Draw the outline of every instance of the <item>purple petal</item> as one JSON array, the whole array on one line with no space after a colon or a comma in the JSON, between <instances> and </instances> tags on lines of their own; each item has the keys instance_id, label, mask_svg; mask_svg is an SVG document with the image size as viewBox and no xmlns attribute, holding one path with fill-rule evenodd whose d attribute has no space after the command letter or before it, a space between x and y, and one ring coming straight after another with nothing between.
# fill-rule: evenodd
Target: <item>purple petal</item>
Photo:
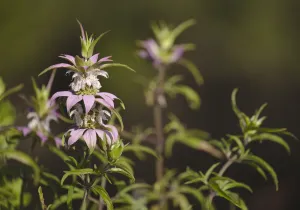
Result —
<instances>
[{"instance_id":1,"label":"purple petal","mask_svg":"<svg viewBox=\"0 0 300 210\"><path fill-rule=\"evenodd\" d=\"M113 60L109 59L113 56L106 56L108 57L104 57L100 59L97 63L99 63L99 64L103 62L109 62Z\"/></svg>"},{"instance_id":2,"label":"purple petal","mask_svg":"<svg viewBox=\"0 0 300 210\"><path fill-rule=\"evenodd\" d=\"M171 58L171 62L175 62L179 60L183 55L184 51L184 48L180 46L179 46L175 48L172 54Z\"/></svg>"},{"instance_id":3,"label":"purple petal","mask_svg":"<svg viewBox=\"0 0 300 210\"><path fill-rule=\"evenodd\" d=\"M115 143L119 138L119 136L117 128L111 125L107 125L104 127L108 127L110 129L110 133L111 133L113 138L111 139L113 140L112 143Z\"/></svg>"},{"instance_id":4,"label":"purple petal","mask_svg":"<svg viewBox=\"0 0 300 210\"><path fill-rule=\"evenodd\" d=\"M104 139L104 135L105 135L103 130L97 129L95 130L100 139L103 140Z\"/></svg>"},{"instance_id":5,"label":"purple petal","mask_svg":"<svg viewBox=\"0 0 300 210\"><path fill-rule=\"evenodd\" d=\"M157 44L153 39L150 39L145 41L144 40L143 45L149 54L150 56L153 60L157 60L158 49L158 45Z\"/></svg>"},{"instance_id":6,"label":"purple petal","mask_svg":"<svg viewBox=\"0 0 300 210\"><path fill-rule=\"evenodd\" d=\"M70 109L76 104L80 101L82 100L82 96L80 95L70 95L67 99L66 104L67 107L67 111L70 112Z\"/></svg>"},{"instance_id":7,"label":"purple petal","mask_svg":"<svg viewBox=\"0 0 300 210\"><path fill-rule=\"evenodd\" d=\"M55 137L54 140L57 147L63 146L62 145L62 139L58 137Z\"/></svg>"},{"instance_id":8,"label":"purple petal","mask_svg":"<svg viewBox=\"0 0 300 210\"><path fill-rule=\"evenodd\" d=\"M58 56L69 61L73 64L75 65L75 57L71 56L72 55L63 54L62 56Z\"/></svg>"},{"instance_id":9,"label":"purple petal","mask_svg":"<svg viewBox=\"0 0 300 210\"><path fill-rule=\"evenodd\" d=\"M113 141L113 135L110 133L112 132L110 132L106 130L104 131L106 135L106 140L108 145L111 145Z\"/></svg>"},{"instance_id":10,"label":"purple petal","mask_svg":"<svg viewBox=\"0 0 300 210\"><path fill-rule=\"evenodd\" d=\"M100 96L104 95L112 99L117 99L118 97L113 94L106 92L102 92L98 94L96 94Z\"/></svg>"},{"instance_id":11,"label":"purple petal","mask_svg":"<svg viewBox=\"0 0 300 210\"><path fill-rule=\"evenodd\" d=\"M41 139L42 144L43 144L47 141L48 137L41 132L37 132L37 136Z\"/></svg>"},{"instance_id":12,"label":"purple petal","mask_svg":"<svg viewBox=\"0 0 300 210\"><path fill-rule=\"evenodd\" d=\"M78 129L76 130L71 130L70 134L70 138L68 140L68 145L70 146L80 139L82 136L85 130L86 132L86 129Z\"/></svg>"},{"instance_id":13,"label":"purple petal","mask_svg":"<svg viewBox=\"0 0 300 210\"><path fill-rule=\"evenodd\" d=\"M106 100L98 98L94 99L99 103L106 107L110 109L113 109L113 105L112 107Z\"/></svg>"},{"instance_id":14,"label":"purple petal","mask_svg":"<svg viewBox=\"0 0 300 210\"><path fill-rule=\"evenodd\" d=\"M60 64L56 64L51 66L46 69L50 69L48 70L52 69L61 68L67 68L72 66L70 64L62 63L58 63Z\"/></svg>"},{"instance_id":15,"label":"purple petal","mask_svg":"<svg viewBox=\"0 0 300 210\"><path fill-rule=\"evenodd\" d=\"M50 102L51 106L52 106L56 98L61 97L68 97L74 94L70 93L72 92L66 91L60 91L58 92L57 92L51 97Z\"/></svg>"},{"instance_id":16,"label":"purple petal","mask_svg":"<svg viewBox=\"0 0 300 210\"><path fill-rule=\"evenodd\" d=\"M83 138L85 141L90 150L93 150L96 146L97 139L96 135L96 131L92 129L89 129L84 133Z\"/></svg>"},{"instance_id":17,"label":"purple petal","mask_svg":"<svg viewBox=\"0 0 300 210\"><path fill-rule=\"evenodd\" d=\"M84 30L82 25L78 20L78 22L80 26L82 37L82 38L85 42L86 39Z\"/></svg>"},{"instance_id":18,"label":"purple petal","mask_svg":"<svg viewBox=\"0 0 300 210\"><path fill-rule=\"evenodd\" d=\"M94 104L95 100L95 97L92 95L85 95L83 96L83 100L85 107L86 113L88 113L91 109Z\"/></svg>"},{"instance_id":19,"label":"purple petal","mask_svg":"<svg viewBox=\"0 0 300 210\"><path fill-rule=\"evenodd\" d=\"M23 136L27 136L32 130L30 128L26 127L17 127L17 130L21 131L23 135Z\"/></svg>"},{"instance_id":20,"label":"purple petal","mask_svg":"<svg viewBox=\"0 0 300 210\"><path fill-rule=\"evenodd\" d=\"M144 50L140 50L139 52L138 50L138 54L141 58L145 59L149 57L149 56L148 52Z\"/></svg>"},{"instance_id":21,"label":"purple petal","mask_svg":"<svg viewBox=\"0 0 300 210\"><path fill-rule=\"evenodd\" d=\"M92 63L92 64L96 63L98 59L99 53L96 54L89 58L89 59Z\"/></svg>"}]
</instances>

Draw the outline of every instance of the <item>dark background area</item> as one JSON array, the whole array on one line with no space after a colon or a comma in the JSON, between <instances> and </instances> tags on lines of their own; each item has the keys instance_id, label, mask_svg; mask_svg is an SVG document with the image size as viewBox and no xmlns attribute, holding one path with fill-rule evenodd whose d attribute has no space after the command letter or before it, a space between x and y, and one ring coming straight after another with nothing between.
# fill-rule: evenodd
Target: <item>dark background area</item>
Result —
<instances>
[{"instance_id":1,"label":"dark background area","mask_svg":"<svg viewBox=\"0 0 300 210\"><path fill-rule=\"evenodd\" d=\"M298 64L300 36L299 13L300 5L298 0L147 0L76 1L72 0L57 1L22 1L0 0L0 75L9 86L25 83L25 94L32 94L32 89L30 76L37 78L38 73L47 67L60 61L58 55L64 53L75 55L80 52L79 29L76 19L80 20L89 33L99 34L108 30L112 31L97 44L96 50L103 56L112 55L114 61L127 64L136 70L136 74L120 69L110 70L110 79L102 82L105 89L121 97L127 108L123 113L126 128L139 124L146 126L152 126L152 111L144 105L143 90L136 80L138 75L153 77L156 73L149 63L137 58L135 41L153 36L149 27L150 20L164 20L169 23L176 25L185 20L193 18L197 21L196 25L185 32L178 38L178 43L194 42L198 49L185 55L198 66L205 79L205 84L199 88L189 73L179 66L174 66L168 74L181 73L185 75L186 83L197 89L202 99L200 111L189 110L185 101L181 98L171 101L167 110L175 113L189 127L202 129L211 133L214 138L220 138L226 134L239 132L238 123L231 109L230 102L231 91L236 87L240 89L237 100L241 109L249 115L264 102L269 104L264 114L268 116L266 123L267 127L285 127L300 138L299 125L300 121L299 100L300 87L299 82L300 73ZM293 154L289 156L279 145L270 144L256 145L254 151L270 163L278 173L281 188L277 193L270 179L267 183L254 171L242 166L236 165L226 174L253 186L254 194L245 193L244 197L250 210L300 210L300 202L298 198L300 155L300 144L296 140L289 139ZM168 160L168 166L184 170L187 165L196 170L205 170L216 160L208 155L177 145L172 159ZM70 77L65 77L65 70L57 72L53 91L68 89ZM151 180L151 172L154 168L153 162L137 164L136 175ZM19 124L26 123L25 112L26 108L21 99L16 96L11 98L19 110ZM40 151L41 159L47 164L51 163L53 168L59 168L52 158L50 161L44 153ZM39 84L45 83L49 75L38 78ZM219 210L228 209L227 204L220 203Z\"/></svg>"}]
</instances>

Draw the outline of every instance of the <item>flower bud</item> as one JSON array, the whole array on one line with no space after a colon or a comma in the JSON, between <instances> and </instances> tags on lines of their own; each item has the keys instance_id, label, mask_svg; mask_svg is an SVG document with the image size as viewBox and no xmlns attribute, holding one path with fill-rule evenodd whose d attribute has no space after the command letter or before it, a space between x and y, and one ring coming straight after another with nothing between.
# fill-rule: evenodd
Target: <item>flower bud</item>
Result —
<instances>
[{"instance_id":1,"label":"flower bud","mask_svg":"<svg viewBox=\"0 0 300 210\"><path fill-rule=\"evenodd\" d=\"M122 141L123 140L118 140L118 141L111 145L110 149L108 151L108 156L110 161L115 161L119 159L123 151L124 145Z\"/></svg>"}]
</instances>

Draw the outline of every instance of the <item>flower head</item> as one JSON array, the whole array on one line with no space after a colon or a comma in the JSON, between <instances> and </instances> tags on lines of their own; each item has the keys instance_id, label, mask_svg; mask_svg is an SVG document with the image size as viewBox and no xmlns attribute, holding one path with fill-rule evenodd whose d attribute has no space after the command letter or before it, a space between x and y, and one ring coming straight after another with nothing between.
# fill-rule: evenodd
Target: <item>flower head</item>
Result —
<instances>
[{"instance_id":1,"label":"flower head","mask_svg":"<svg viewBox=\"0 0 300 210\"><path fill-rule=\"evenodd\" d=\"M178 35L179 35L186 29L194 24L194 20L189 20L184 22L172 30L164 23L160 21L160 25L154 24L151 26L157 41L153 39L149 39L144 41L139 42L139 45L142 49L138 51L139 56L146 59L150 59L153 62L154 66L158 67L161 65L167 65L178 62L183 55L185 51L193 49L195 47L191 44L185 44L175 45L174 43Z\"/></svg>"},{"instance_id":2,"label":"flower head","mask_svg":"<svg viewBox=\"0 0 300 210\"><path fill-rule=\"evenodd\" d=\"M132 70L131 68L125 65L116 63L112 63L111 56L104 57L99 59L99 54L93 54L94 48L96 44L105 33L99 36L95 39L87 34L80 23L79 23L81 31L81 56L72 56L66 54L59 56L69 62L67 63L61 63L53 65L44 70L40 75L48 71L60 68L64 68L68 70L67 73L72 75L72 80L70 84L71 91L60 91L56 93L51 97L50 102L51 106L55 104L56 99L64 97L66 100L66 108L69 115L73 120L75 124L73 128L67 131L64 136L67 137L67 142L69 146L72 145L80 139L84 140L91 151L96 147L97 141L99 138L101 143L103 143L109 146L119 139L118 131L114 126L106 124L113 113L115 114L120 123L122 128L123 128L121 117L115 109L115 99L121 100L111 93L99 91L102 86L99 79L100 76L108 78L108 73L104 69L111 67L123 67ZM122 101L120 105L124 108Z\"/></svg>"},{"instance_id":3,"label":"flower head","mask_svg":"<svg viewBox=\"0 0 300 210\"><path fill-rule=\"evenodd\" d=\"M53 121L58 122L58 118L57 109L56 105L50 104L49 97L50 91L54 77L55 71L51 76L47 86L43 86L39 89L34 79L32 79L35 95L29 100L24 97L24 98L30 107L30 110L27 115L28 122L27 126L20 126L16 128L21 131L25 137L26 136L31 133L35 134L41 141L43 145L49 138L54 140L56 145L59 146L61 141L59 137L53 137L51 133L50 122Z\"/></svg>"},{"instance_id":4,"label":"flower head","mask_svg":"<svg viewBox=\"0 0 300 210\"><path fill-rule=\"evenodd\" d=\"M105 124L110 118L111 116L110 112L104 109L103 105L99 104L95 104L92 110L87 115L83 110L83 108L79 103L74 106L75 109L71 111L70 115L74 120L76 124L76 128L71 129L64 135L69 135L68 141L68 145L71 146L81 138L84 140L91 151L96 147L97 141L99 139L105 142L105 144L110 145L117 141L119 139L119 135L117 130L114 126Z\"/></svg>"}]
</instances>

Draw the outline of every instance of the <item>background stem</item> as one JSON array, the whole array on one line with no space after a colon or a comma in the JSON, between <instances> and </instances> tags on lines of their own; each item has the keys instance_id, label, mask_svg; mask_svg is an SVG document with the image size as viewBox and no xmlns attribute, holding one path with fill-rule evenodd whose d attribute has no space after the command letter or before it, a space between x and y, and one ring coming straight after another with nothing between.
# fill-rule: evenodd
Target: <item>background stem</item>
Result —
<instances>
[{"instance_id":1,"label":"background stem","mask_svg":"<svg viewBox=\"0 0 300 210\"><path fill-rule=\"evenodd\" d=\"M160 68L157 80L157 86L154 93L155 95L154 116L154 121L157 139L156 146L156 151L159 157L156 162L156 181L160 181L162 179L164 172L164 159L163 155L164 143L163 124L162 119L162 104L159 104L159 98L163 93L163 89L165 77L165 68Z\"/></svg>"},{"instance_id":2,"label":"background stem","mask_svg":"<svg viewBox=\"0 0 300 210\"><path fill-rule=\"evenodd\" d=\"M98 210L103 210L104 204L104 202L101 196L99 196L99 206ZM106 184L106 180L104 176L102 176L101 181L101 185L105 190Z\"/></svg>"}]
</instances>

